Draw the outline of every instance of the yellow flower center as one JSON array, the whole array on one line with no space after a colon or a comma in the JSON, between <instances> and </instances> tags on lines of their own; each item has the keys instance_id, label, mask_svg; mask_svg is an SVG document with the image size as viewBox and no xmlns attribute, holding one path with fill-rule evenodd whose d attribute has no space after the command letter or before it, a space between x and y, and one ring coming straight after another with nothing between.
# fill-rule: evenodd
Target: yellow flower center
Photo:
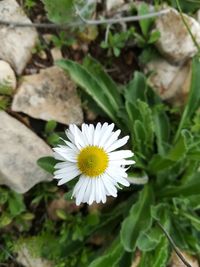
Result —
<instances>
[{"instance_id":1,"label":"yellow flower center","mask_svg":"<svg viewBox=\"0 0 200 267\"><path fill-rule=\"evenodd\" d=\"M108 156L104 149L100 148L96 146L89 146L84 148L80 151L80 152L77 159L78 161L78 167L81 172L86 175L92 178L100 175L104 173L104 172L108 166Z\"/></svg>"}]
</instances>

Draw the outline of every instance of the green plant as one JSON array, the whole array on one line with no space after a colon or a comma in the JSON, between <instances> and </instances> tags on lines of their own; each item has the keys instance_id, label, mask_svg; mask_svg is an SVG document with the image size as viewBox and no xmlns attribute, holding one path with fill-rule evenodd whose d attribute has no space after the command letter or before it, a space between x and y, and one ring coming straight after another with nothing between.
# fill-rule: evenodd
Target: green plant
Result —
<instances>
[{"instance_id":1,"label":"green plant","mask_svg":"<svg viewBox=\"0 0 200 267\"><path fill-rule=\"evenodd\" d=\"M148 266L167 266L172 249L159 224L173 237L175 243L179 248L192 254L197 254L200 248L199 235L200 220L198 216L200 192L199 172L200 146L199 118L198 107L200 103L200 97L198 91L200 64L199 58L194 58L192 65L192 76L190 92L186 106L180 118L174 121L166 111L170 108L165 106L160 99L148 85L145 77L142 73L136 72L133 79L120 91L118 86L104 71L102 66L92 58L88 57L82 65L69 60L63 60L56 63L68 72L72 79L95 100L108 117L121 127L122 131L131 135L130 147L135 153L136 166L128 171L130 179L137 173L145 173L150 180L143 188L134 186L126 193L126 197L121 199L121 204L127 207L122 214L124 218L121 227L119 223L115 226L121 228L120 237L116 237L111 246L104 251L104 255L94 260L89 266L96 267L106 263L110 266L129 266L137 248L143 253L139 267ZM130 261L126 261L129 254ZM111 232L110 227L106 230Z\"/></svg>"},{"instance_id":2,"label":"green plant","mask_svg":"<svg viewBox=\"0 0 200 267\"><path fill-rule=\"evenodd\" d=\"M115 57L119 57L121 53L121 49L125 47L127 42L132 38L133 38L135 32L135 28L134 27L130 27L127 31L123 31L118 33L113 33L110 31L109 31L107 40L101 42L101 47L105 49L108 49L108 54L110 54L111 55L113 53Z\"/></svg>"},{"instance_id":3,"label":"green plant","mask_svg":"<svg viewBox=\"0 0 200 267\"><path fill-rule=\"evenodd\" d=\"M9 106L11 101L11 97L13 93L13 89L12 88L9 80L7 80L3 81L0 85L0 110L3 109L1 110L6 110Z\"/></svg>"}]
</instances>

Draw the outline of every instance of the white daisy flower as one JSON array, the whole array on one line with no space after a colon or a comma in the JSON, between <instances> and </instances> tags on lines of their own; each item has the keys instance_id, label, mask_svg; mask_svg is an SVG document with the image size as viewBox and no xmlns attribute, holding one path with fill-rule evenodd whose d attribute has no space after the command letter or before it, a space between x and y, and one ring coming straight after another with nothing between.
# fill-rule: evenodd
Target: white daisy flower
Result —
<instances>
[{"instance_id":1,"label":"white daisy flower","mask_svg":"<svg viewBox=\"0 0 200 267\"><path fill-rule=\"evenodd\" d=\"M75 125L70 125L68 130L66 130L66 134L69 140L69 141L64 140L66 145L60 145L53 149L55 158L62 161L56 164L55 167L54 178L59 180L58 185L61 185L73 179L78 176L80 176L78 181L75 186L72 196L76 197L76 204L80 205L81 202L91 204L95 201L97 203L106 202L106 196L110 196L117 197L117 188L120 188L118 184L121 184L125 186L130 186L129 181L125 178L127 178L126 168L124 166L133 164L136 162L126 159L133 156L133 153L129 150L123 150L113 151L123 146L127 143L129 137L128 135L118 140L121 130L113 131L115 125L113 124L104 123L102 126L99 122L95 128L92 124L91 125L83 124L81 130Z\"/></svg>"}]
</instances>

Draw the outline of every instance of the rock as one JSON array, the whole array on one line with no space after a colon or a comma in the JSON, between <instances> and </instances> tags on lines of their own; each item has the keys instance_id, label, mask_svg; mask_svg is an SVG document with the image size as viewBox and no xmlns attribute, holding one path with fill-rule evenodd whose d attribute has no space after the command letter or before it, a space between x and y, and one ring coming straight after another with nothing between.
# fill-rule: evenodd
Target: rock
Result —
<instances>
[{"instance_id":1,"label":"rock","mask_svg":"<svg viewBox=\"0 0 200 267\"><path fill-rule=\"evenodd\" d=\"M190 255L185 252L181 251L181 253L187 262L193 267L199 267L199 265L197 259ZM171 263L170 267L177 267L186 266L183 263L178 257L175 252L173 252L171 258Z\"/></svg>"},{"instance_id":2,"label":"rock","mask_svg":"<svg viewBox=\"0 0 200 267\"><path fill-rule=\"evenodd\" d=\"M34 28L26 27L28 28L20 27L11 27L0 25L0 38L1 42L0 49L0 58L10 63L13 68L17 74L21 74L26 65L31 58L32 50L35 45L37 38L37 33ZM32 23L29 19L25 14L19 5L15 0L4 0L0 2L0 20L11 21L9 22Z\"/></svg>"},{"instance_id":3,"label":"rock","mask_svg":"<svg viewBox=\"0 0 200 267\"><path fill-rule=\"evenodd\" d=\"M3 111L0 111L0 154L0 184L6 185L12 189L19 193L25 193L36 184L43 181L48 181L52 179L51 175L42 170L37 164L37 160L41 157L46 156L50 156L52 152L48 145L23 124Z\"/></svg>"},{"instance_id":4,"label":"rock","mask_svg":"<svg viewBox=\"0 0 200 267\"><path fill-rule=\"evenodd\" d=\"M150 71L152 71L152 73L149 78L148 82L152 87L160 96L163 100L169 100L173 103L172 104L178 100L183 100L183 96L185 96L188 92L190 87L191 73L191 64L189 63L186 64L181 67L182 66L175 66L166 61L165 59L160 58L152 61L146 65L145 70L146 73ZM180 103L183 104L183 102Z\"/></svg>"},{"instance_id":5,"label":"rock","mask_svg":"<svg viewBox=\"0 0 200 267\"><path fill-rule=\"evenodd\" d=\"M161 35L159 39L156 43L156 45L161 54L165 56L167 60L177 63L178 62L184 62L188 59L194 56L197 52L197 48L194 43L183 22L179 13L171 7L167 13L157 18L155 22L156 28L160 33ZM193 18L189 16L184 14L184 17L187 22L189 27L195 38L198 43L200 43L200 24Z\"/></svg>"},{"instance_id":6,"label":"rock","mask_svg":"<svg viewBox=\"0 0 200 267\"><path fill-rule=\"evenodd\" d=\"M53 60L54 61L59 60L63 58L62 55L61 50L59 48L55 47L52 49L51 48L51 53Z\"/></svg>"},{"instance_id":7,"label":"rock","mask_svg":"<svg viewBox=\"0 0 200 267\"><path fill-rule=\"evenodd\" d=\"M16 111L23 112L34 118L48 121L49 120L54 120L61 123L66 124L75 123L80 125L83 121L83 114L80 100L77 94L75 85L69 78L64 71L57 67L51 67L43 70L38 74L28 76L24 76L12 103L12 110Z\"/></svg>"},{"instance_id":8,"label":"rock","mask_svg":"<svg viewBox=\"0 0 200 267\"><path fill-rule=\"evenodd\" d=\"M199 9L196 14L196 19L200 24L200 9Z\"/></svg>"},{"instance_id":9,"label":"rock","mask_svg":"<svg viewBox=\"0 0 200 267\"><path fill-rule=\"evenodd\" d=\"M124 4L124 0L107 0L106 3L106 11L108 12L113 9L118 8L118 7L123 5Z\"/></svg>"},{"instance_id":10,"label":"rock","mask_svg":"<svg viewBox=\"0 0 200 267\"><path fill-rule=\"evenodd\" d=\"M53 267L53 265L50 261L40 258L35 255L34 254L26 243L24 243L19 245L18 244L17 255L18 255L16 260L25 267Z\"/></svg>"},{"instance_id":11,"label":"rock","mask_svg":"<svg viewBox=\"0 0 200 267\"><path fill-rule=\"evenodd\" d=\"M16 86L17 83L15 74L13 70L8 63L2 60L0 60L0 93L2 87L2 93L4 92L3 87L6 87L9 92L11 92L15 90Z\"/></svg>"}]
</instances>

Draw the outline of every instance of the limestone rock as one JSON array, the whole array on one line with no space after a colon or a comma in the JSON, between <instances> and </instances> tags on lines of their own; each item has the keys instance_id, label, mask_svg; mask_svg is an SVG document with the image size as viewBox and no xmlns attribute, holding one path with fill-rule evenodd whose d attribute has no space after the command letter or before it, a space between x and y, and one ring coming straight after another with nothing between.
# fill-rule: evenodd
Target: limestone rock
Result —
<instances>
[{"instance_id":1,"label":"limestone rock","mask_svg":"<svg viewBox=\"0 0 200 267\"><path fill-rule=\"evenodd\" d=\"M28 28L20 27L9 27L0 25L0 38L1 42L0 49L0 58L10 63L13 68L17 74L21 74L26 65L31 58L32 50L35 45L37 38L37 33L34 28L26 27ZM4 20L12 22L13 21L23 23L31 23L31 22L15 0L4 0L0 2L0 20Z\"/></svg>"},{"instance_id":2,"label":"limestone rock","mask_svg":"<svg viewBox=\"0 0 200 267\"><path fill-rule=\"evenodd\" d=\"M8 88L11 92L15 90L16 86L17 83L15 74L13 70L8 63L2 60L0 60L0 88L6 86L4 87Z\"/></svg>"},{"instance_id":3,"label":"limestone rock","mask_svg":"<svg viewBox=\"0 0 200 267\"><path fill-rule=\"evenodd\" d=\"M34 186L36 184L42 181L48 181L52 179L51 175L42 170L37 164L37 160L41 157L46 156L50 156L52 152L48 145L23 124L18 121L3 111L0 111L0 176L0 184L6 185L12 189L19 193L24 193Z\"/></svg>"},{"instance_id":4,"label":"limestone rock","mask_svg":"<svg viewBox=\"0 0 200 267\"><path fill-rule=\"evenodd\" d=\"M55 47L52 49L51 48L51 53L53 60L54 61L59 60L63 58L62 55L61 50L59 48Z\"/></svg>"},{"instance_id":5,"label":"limestone rock","mask_svg":"<svg viewBox=\"0 0 200 267\"><path fill-rule=\"evenodd\" d=\"M22 82L14 98L12 105L12 110L16 111L23 112L37 119L47 120L54 120L61 123L66 124L74 123L81 124L83 120L83 115L81 107L81 103L79 98L77 94L75 85L69 78L64 71L57 67L51 67L43 70L38 74L26 76L22 77Z\"/></svg>"},{"instance_id":6,"label":"limestone rock","mask_svg":"<svg viewBox=\"0 0 200 267\"><path fill-rule=\"evenodd\" d=\"M199 9L196 14L196 18L199 23L200 23L200 9Z\"/></svg>"},{"instance_id":7,"label":"limestone rock","mask_svg":"<svg viewBox=\"0 0 200 267\"><path fill-rule=\"evenodd\" d=\"M171 7L167 13L157 18L155 22L156 28L160 33L161 35L159 39L156 44L157 47L161 54L163 54L166 58L168 60L172 62L184 62L188 59L192 57L197 53L197 49L181 18L180 13ZM187 22L190 29L198 43L200 43L200 24L193 18L189 16L184 14L184 17Z\"/></svg>"},{"instance_id":8,"label":"limestone rock","mask_svg":"<svg viewBox=\"0 0 200 267\"><path fill-rule=\"evenodd\" d=\"M124 0L107 0L106 3L106 9L108 13L109 11L123 5L124 4Z\"/></svg>"},{"instance_id":9,"label":"limestone rock","mask_svg":"<svg viewBox=\"0 0 200 267\"><path fill-rule=\"evenodd\" d=\"M17 261L25 267L53 267L53 265L50 261L37 257L26 244L27 243L22 243L24 244L18 245L17 255L18 253L17 260Z\"/></svg>"},{"instance_id":10,"label":"limestone rock","mask_svg":"<svg viewBox=\"0 0 200 267\"><path fill-rule=\"evenodd\" d=\"M181 253L187 262L193 267L199 267L199 265L197 259L196 259L192 256L188 254L185 252L181 251ZM186 266L183 263L178 257L174 251L172 254L171 260L171 264L170 267L177 267Z\"/></svg>"},{"instance_id":11,"label":"limestone rock","mask_svg":"<svg viewBox=\"0 0 200 267\"><path fill-rule=\"evenodd\" d=\"M160 96L163 100L169 100L172 104L174 103L178 104L178 101L183 101L188 92L190 87L191 71L191 65L192 64L188 63L182 66L176 66L172 65L164 59L160 58L152 61L146 65L145 72L153 71L149 78L149 82L152 87Z\"/></svg>"}]
</instances>

